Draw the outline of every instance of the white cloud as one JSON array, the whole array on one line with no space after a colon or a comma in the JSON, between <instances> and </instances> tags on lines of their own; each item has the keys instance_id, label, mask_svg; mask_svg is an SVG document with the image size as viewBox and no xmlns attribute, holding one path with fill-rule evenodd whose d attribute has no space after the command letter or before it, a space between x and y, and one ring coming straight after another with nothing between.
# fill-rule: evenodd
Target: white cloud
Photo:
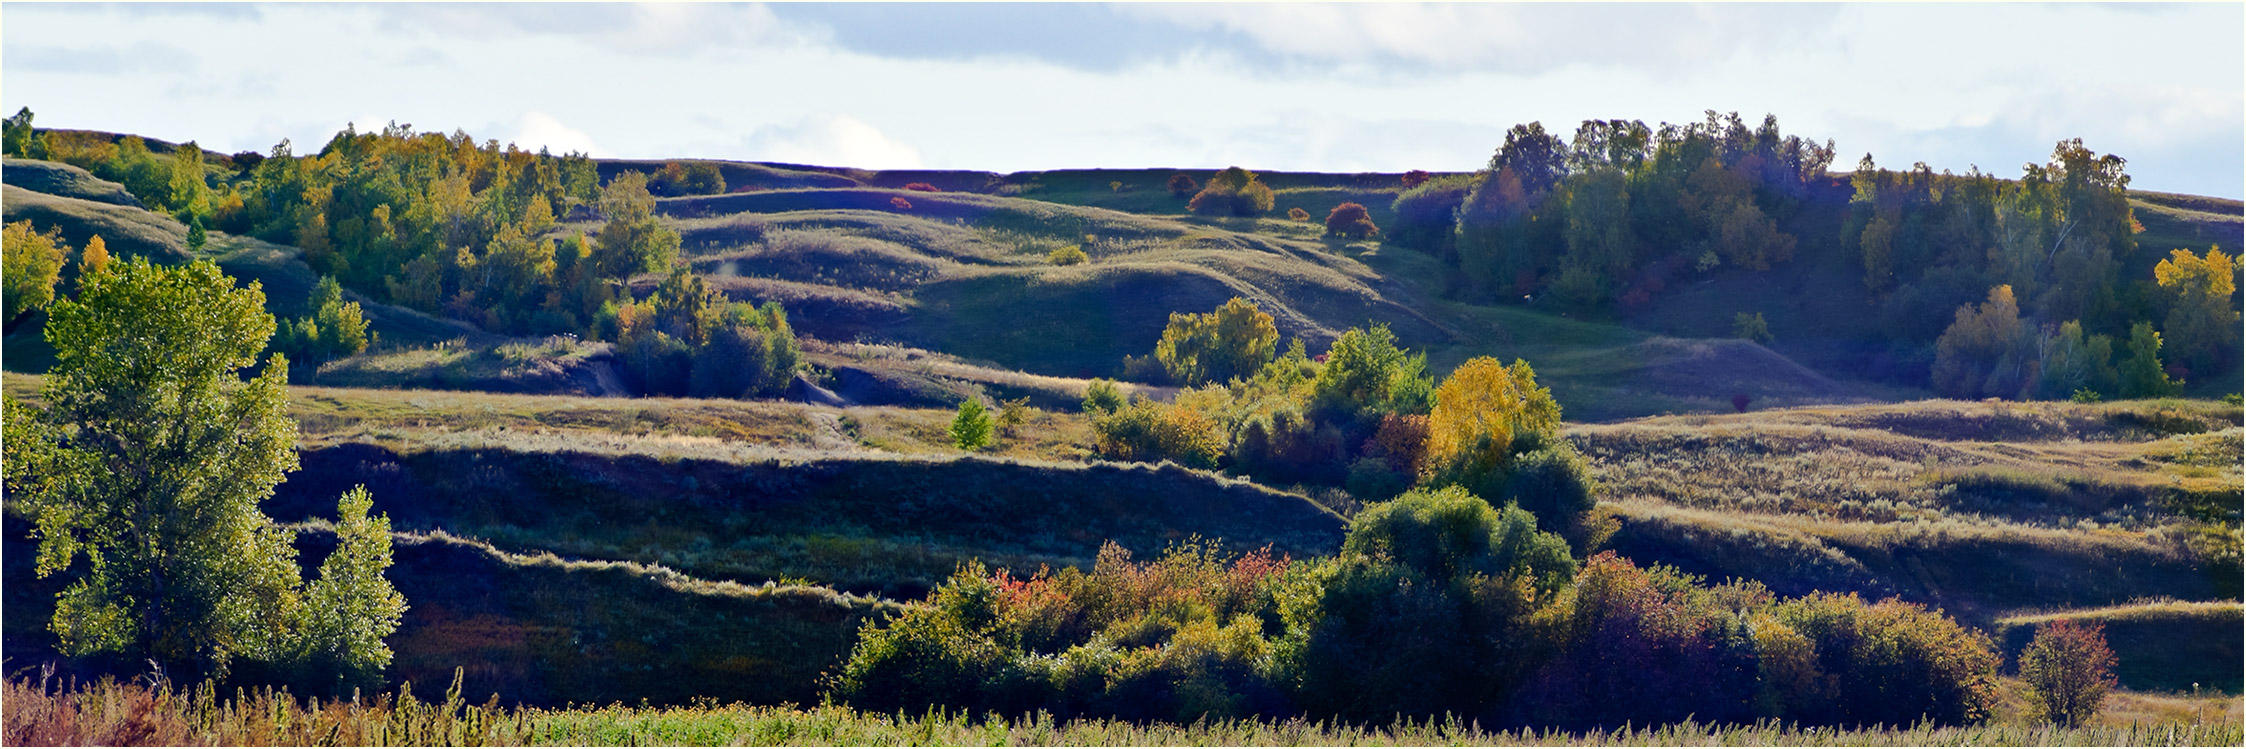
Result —
<instances>
[{"instance_id":1,"label":"white cloud","mask_svg":"<svg viewBox=\"0 0 2246 749\"><path fill-rule=\"evenodd\" d=\"M556 154L581 152L594 156L607 155L594 142L591 136L580 130L567 126L554 117L543 112L532 111L524 113L518 121L510 138L512 142L526 150L534 151L543 147Z\"/></svg>"},{"instance_id":2,"label":"white cloud","mask_svg":"<svg viewBox=\"0 0 2246 749\"><path fill-rule=\"evenodd\" d=\"M790 124L765 126L756 130L748 139L747 157L755 160L830 166L842 166L879 169L905 169L922 167L924 162L916 149L884 134L872 125L848 115L823 114L808 117Z\"/></svg>"}]
</instances>

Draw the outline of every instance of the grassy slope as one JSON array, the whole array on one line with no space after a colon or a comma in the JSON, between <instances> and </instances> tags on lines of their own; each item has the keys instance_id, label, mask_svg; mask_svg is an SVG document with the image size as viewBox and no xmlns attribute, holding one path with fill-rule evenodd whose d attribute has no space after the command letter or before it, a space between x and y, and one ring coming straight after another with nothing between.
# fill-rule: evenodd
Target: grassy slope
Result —
<instances>
[{"instance_id":1,"label":"grassy slope","mask_svg":"<svg viewBox=\"0 0 2246 749\"><path fill-rule=\"evenodd\" d=\"M1897 595L1939 605L1981 624L2021 608L2103 606L2155 594L2196 601L2237 596L2239 408L2204 402L2009 405L1934 401L1886 406L1810 408L1730 416L1661 418L1571 429L1607 484L1604 499L1626 521L1616 547L1640 559L1672 562L1700 574L1759 578L1783 592L1833 589ZM2229 534L2227 563L2214 539Z\"/></svg>"},{"instance_id":2,"label":"grassy slope","mask_svg":"<svg viewBox=\"0 0 2246 749\"><path fill-rule=\"evenodd\" d=\"M69 164L24 158L8 157L0 167L0 181L32 191L51 195L140 208L142 204L120 184L96 177L85 170Z\"/></svg>"}]
</instances>

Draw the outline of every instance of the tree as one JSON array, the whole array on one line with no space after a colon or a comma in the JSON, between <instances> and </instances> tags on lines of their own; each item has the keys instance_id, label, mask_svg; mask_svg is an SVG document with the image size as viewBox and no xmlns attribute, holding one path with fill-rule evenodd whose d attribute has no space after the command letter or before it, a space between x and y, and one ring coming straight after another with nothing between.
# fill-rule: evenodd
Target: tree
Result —
<instances>
[{"instance_id":1,"label":"tree","mask_svg":"<svg viewBox=\"0 0 2246 749\"><path fill-rule=\"evenodd\" d=\"M34 159L45 159L49 156L44 137L38 134L33 127L34 114L27 106L0 124L0 130L4 130L4 136L0 136L0 153Z\"/></svg>"},{"instance_id":2,"label":"tree","mask_svg":"<svg viewBox=\"0 0 2246 749\"><path fill-rule=\"evenodd\" d=\"M1353 202L1345 202L1336 206L1325 219L1326 235L1354 239L1364 239L1377 235L1380 230L1370 219L1367 210L1363 205Z\"/></svg>"},{"instance_id":3,"label":"tree","mask_svg":"<svg viewBox=\"0 0 2246 749\"><path fill-rule=\"evenodd\" d=\"M6 225L0 232L0 262L5 264L0 276L4 276L4 320L12 326L21 316L33 311L47 308L54 299L54 291L67 251L57 228L45 233L35 232L27 220Z\"/></svg>"},{"instance_id":4,"label":"tree","mask_svg":"<svg viewBox=\"0 0 2246 749\"><path fill-rule=\"evenodd\" d=\"M2163 342L2162 337L2148 322L2138 322L2132 328L2127 347L2128 355L2119 368L2121 396L2129 398L2149 398L2173 395L2180 384L2171 380L2164 369L2160 356Z\"/></svg>"},{"instance_id":5,"label":"tree","mask_svg":"<svg viewBox=\"0 0 2246 749\"><path fill-rule=\"evenodd\" d=\"M384 640L398 628L408 603L383 575L392 563L390 524L386 515L369 515L373 500L362 485L346 493L339 502L336 527L337 547L320 566L318 579L305 588L302 622L296 632L289 655L299 684L333 694L380 687L380 675L391 662L393 653Z\"/></svg>"},{"instance_id":6,"label":"tree","mask_svg":"<svg viewBox=\"0 0 2246 749\"><path fill-rule=\"evenodd\" d=\"M654 199L648 191L646 176L634 171L617 176L602 192L599 210L610 219L597 236L593 263L599 275L612 278L626 278L639 273L664 271L675 262L680 246L679 234L669 228L660 226L653 217Z\"/></svg>"},{"instance_id":7,"label":"tree","mask_svg":"<svg viewBox=\"0 0 2246 749\"><path fill-rule=\"evenodd\" d=\"M2077 725L2093 716L2117 681L2114 674L2117 658L2107 645L2101 626L2095 623L2077 623L2063 620L2044 625L2019 657L2020 675L2028 684L2032 701L2048 721L2067 726Z\"/></svg>"},{"instance_id":8,"label":"tree","mask_svg":"<svg viewBox=\"0 0 2246 749\"><path fill-rule=\"evenodd\" d=\"M2120 378L2112 363L2112 338L2104 335L2085 336L2079 321L2067 321L2043 341L2036 388L2037 398L2051 400L2068 399L2085 393L2103 396L2113 393Z\"/></svg>"},{"instance_id":9,"label":"tree","mask_svg":"<svg viewBox=\"0 0 2246 749\"><path fill-rule=\"evenodd\" d=\"M987 408L978 399L968 398L961 402L949 432L956 446L964 450L978 450L990 444L993 428L993 420Z\"/></svg>"},{"instance_id":10,"label":"tree","mask_svg":"<svg viewBox=\"0 0 2246 749\"><path fill-rule=\"evenodd\" d=\"M2194 372L2218 372L2237 361L2241 314L2233 301L2239 267L2236 260L2213 246L2203 256L2196 256L2185 250L2173 250L2169 259L2161 261L2155 268L2156 283L2167 294L2169 307L2163 330L2174 360Z\"/></svg>"},{"instance_id":11,"label":"tree","mask_svg":"<svg viewBox=\"0 0 2246 749\"><path fill-rule=\"evenodd\" d=\"M1431 180L1405 190L1390 205L1396 217L1386 234L1385 242L1446 257L1453 252L1458 210L1475 184L1471 177L1458 176Z\"/></svg>"},{"instance_id":12,"label":"tree","mask_svg":"<svg viewBox=\"0 0 2246 749\"><path fill-rule=\"evenodd\" d=\"M1176 382L1187 385L1197 385L1248 376L1276 356L1278 333L1272 316L1258 309L1246 299L1235 297L1213 312L1205 314L1172 313L1154 354Z\"/></svg>"},{"instance_id":13,"label":"tree","mask_svg":"<svg viewBox=\"0 0 2246 749\"><path fill-rule=\"evenodd\" d=\"M307 299L310 315L284 322L280 325L272 348L292 358L294 362L315 371L323 363L363 352L371 342L367 322L359 303L343 301L341 284L332 277L322 277Z\"/></svg>"},{"instance_id":14,"label":"tree","mask_svg":"<svg viewBox=\"0 0 2246 749\"><path fill-rule=\"evenodd\" d=\"M181 674L220 673L237 657L287 666L309 651L358 653L353 662L379 669L364 641L389 633L380 621L351 623L344 641L327 639L341 630L307 627L307 604L363 613L362 593L384 598L365 581L380 572L361 537L365 503L347 497L341 506L349 554L327 566L338 577L304 590L288 531L273 524L257 507L296 463L296 424L285 411L286 359L270 356L259 375L244 382L236 373L254 364L275 327L257 283L241 289L208 261L168 268L137 258L82 277L77 299L55 303L45 334L57 353L43 390L45 413L9 419L7 487L36 524L38 575L49 576L76 568L79 576L59 594L51 626L66 653L116 653L155 661Z\"/></svg>"},{"instance_id":15,"label":"tree","mask_svg":"<svg viewBox=\"0 0 2246 749\"><path fill-rule=\"evenodd\" d=\"M1742 312L1734 316L1733 337L1765 344L1771 343L1773 339L1766 318L1761 312L1750 313Z\"/></svg>"},{"instance_id":16,"label":"tree","mask_svg":"<svg viewBox=\"0 0 2246 749\"><path fill-rule=\"evenodd\" d=\"M1524 361L1517 360L1509 367L1490 357L1477 357L1461 365L1437 388L1429 418L1426 457L1431 485L1459 484L1486 498L1501 497L1492 480L1501 480L1511 461L1516 440L1526 434L1557 431L1561 411L1548 390L1536 384L1533 369Z\"/></svg>"},{"instance_id":17,"label":"tree","mask_svg":"<svg viewBox=\"0 0 2246 749\"><path fill-rule=\"evenodd\" d=\"M1974 399L1985 397L2020 398L2031 381L2036 360L2032 331L2022 323L2012 288L2008 285L1991 288L1987 300L1979 306L1964 304L1956 310L1954 323L1938 338L1932 376L1936 390L1950 397Z\"/></svg>"}]
</instances>

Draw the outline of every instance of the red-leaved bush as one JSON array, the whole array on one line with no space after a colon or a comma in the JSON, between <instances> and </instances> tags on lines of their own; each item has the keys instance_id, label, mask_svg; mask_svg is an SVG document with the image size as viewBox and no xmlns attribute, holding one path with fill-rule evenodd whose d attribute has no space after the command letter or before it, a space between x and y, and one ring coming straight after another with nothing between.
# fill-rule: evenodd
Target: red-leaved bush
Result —
<instances>
[{"instance_id":1,"label":"red-leaved bush","mask_svg":"<svg viewBox=\"0 0 2246 749\"><path fill-rule=\"evenodd\" d=\"M909 211L913 207L911 202L902 197L891 197L890 204L892 208L899 211Z\"/></svg>"},{"instance_id":2,"label":"red-leaved bush","mask_svg":"<svg viewBox=\"0 0 2246 749\"><path fill-rule=\"evenodd\" d=\"M941 192L940 189L928 183L922 182L916 182L905 185L902 189L909 191L926 192Z\"/></svg>"}]
</instances>

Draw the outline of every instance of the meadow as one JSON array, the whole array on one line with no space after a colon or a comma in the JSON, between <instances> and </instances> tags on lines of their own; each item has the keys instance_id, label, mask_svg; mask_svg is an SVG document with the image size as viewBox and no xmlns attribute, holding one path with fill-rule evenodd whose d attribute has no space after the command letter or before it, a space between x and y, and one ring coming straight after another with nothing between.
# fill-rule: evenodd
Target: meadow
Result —
<instances>
[{"instance_id":1,"label":"meadow","mask_svg":"<svg viewBox=\"0 0 2246 749\"><path fill-rule=\"evenodd\" d=\"M36 575L33 522L13 499L6 518L6 743L237 745L697 744L1348 745L2235 745L2240 743L2241 449L2246 433L2235 370L2193 373L2171 397L2071 401L1953 400L1892 371L1925 364L1896 342L1840 231L1850 212L1845 175L1817 174L1780 227L1800 235L1796 258L1767 269L1707 265L1632 303L1601 310L1463 285L1457 258L1376 238L1331 237L1315 218L1350 200L1382 227L1397 227L1403 174L1262 173L1274 206L1262 216L1197 215L1166 183L1180 170L1081 170L1007 174L696 161L727 186L711 195L650 194L646 227L676 233L674 263L586 282L612 295L605 317L572 333L533 334L471 293L429 303L368 287L346 288L374 341L364 351L292 368L285 402L300 465L260 506L314 560L340 545L335 497L363 485L392 531L389 579L408 601L382 687L353 702L164 682L112 661L63 659L47 622L69 577ZM1844 593L1917 605L1976 634L1998 662L1992 713L1965 725L1868 726L1685 722L1551 730L1444 716L1362 724L1279 717L1138 722L1043 713L879 712L837 702L836 678L873 631L930 614L945 587L990 569L1016 605L1049 574L1096 569L1115 549L1146 561L1180 548L1308 566L1357 554L1346 541L1392 492L1223 461L1113 460L1114 412L1086 400L1111 384L1127 408L1173 414L1223 398L1266 438L1284 431L1251 386L1184 382L1153 355L1180 313L1207 313L1237 298L1269 318L1277 350L1300 341L1313 372L1347 331L1381 324L1402 350L1424 355L1429 386L1478 358L1526 359L1566 419L1550 428L1597 486L1583 524L1564 528L1571 565L1608 550L1655 572L1671 602ZM119 257L213 261L285 321L312 316L321 256L259 232L212 230L191 250L188 228L159 205L75 165L9 158L5 218L53 228L74 248L98 233ZM714 301L782 305L798 358L788 380L754 398L653 397L637 377L641 354L616 331L685 277ZM2057 622L2099 623L2117 658L2117 693L2089 723L2064 728L2039 720L2018 669L2031 640ZM2144 247L2235 247L2245 224L2238 201L2129 191ZM1277 659L1237 632L1285 630L1275 616L1193 630L1167 622L1102 633L1076 656L1123 642L1146 653L1214 653L1194 678L1227 678L1223 658ZM8 323L3 379L13 420L46 406L54 357L37 310ZM593 200L571 195L534 237L544 245L613 233ZM1005 414L987 445L962 446L957 427L965 400ZM1366 425L1305 427L1338 445L1327 464L1370 450ZM601 180L666 170L672 161L578 163ZM215 184L253 171L213 153L202 164ZM1745 637L1760 602L1705 630ZM1529 595L1559 618L1576 599L1573 590ZM1197 600L1162 600L1184 618L1216 616ZM2122 269L2151 292L2148 252ZM1770 316L1759 336L1738 326L1750 305ZM1151 661L1109 666L1121 682ZM1332 410L1292 395L1313 421ZM1065 654L1031 653L1048 670Z\"/></svg>"}]
</instances>

